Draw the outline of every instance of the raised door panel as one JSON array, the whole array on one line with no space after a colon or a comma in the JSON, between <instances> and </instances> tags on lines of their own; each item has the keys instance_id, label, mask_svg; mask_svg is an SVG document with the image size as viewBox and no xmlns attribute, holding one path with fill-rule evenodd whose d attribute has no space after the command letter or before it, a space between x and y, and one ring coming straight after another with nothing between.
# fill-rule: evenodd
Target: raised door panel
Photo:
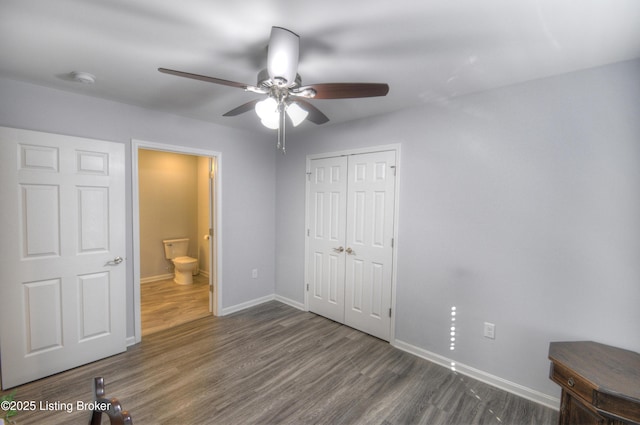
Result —
<instances>
[{"instance_id":1,"label":"raised door panel","mask_svg":"<svg viewBox=\"0 0 640 425\"><path fill-rule=\"evenodd\" d=\"M90 339L108 335L111 329L111 323L109 319L111 308L110 294L111 290L110 273L106 272L101 272L86 275L78 276L77 281L78 307L79 341L82 342Z\"/></svg>"},{"instance_id":2,"label":"raised door panel","mask_svg":"<svg viewBox=\"0 0 640 425\"><path fill-rule=\"evenodd\" d=\"M33 259L48 256L60 256L60 197L58 185L44 184L24 184L20 186L21 195L18 202L19 214L19 221L18 226L20 233L19 241L23 259Z\"/></svg>"},{"instance_id":3,"label":"raised door panel","mask_svg":"<svg viewBox=\"0 0 640 425\"><path fill-rule=\"evenodd\" d=\"M79 253L87 253L99 251L105 252L109 250L109 187L85 187L79 186L77 190L78 218L78 242L77 247Z\"/></svg>"},{"instance_id":4,"label":"raised door panel","mask_svg":"<svg viewBox=\"0 0 640 425\"><path fill-rule=\"evenodd\" d=\"M60 278L34 282L27 282L23 283L24 295L24 309L26 317L24 329L26 347L25 351L27 356L32 356L45 351L59 349L63 346L61 283Z\"/></svg>"}]
</instances>

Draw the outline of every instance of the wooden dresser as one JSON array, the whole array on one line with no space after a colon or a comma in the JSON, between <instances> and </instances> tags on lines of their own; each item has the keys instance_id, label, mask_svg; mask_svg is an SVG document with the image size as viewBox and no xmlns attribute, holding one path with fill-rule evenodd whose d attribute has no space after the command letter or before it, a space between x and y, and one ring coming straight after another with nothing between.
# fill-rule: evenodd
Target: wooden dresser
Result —
<instances>
[{"instance_id":1,"label":"wooden dresser","mask_svg":"<svg viewBox=\"0 0 640 425\"><path fill-rule=\"evenodd\" d=\"M640 354L594 342L551 342L549 349L549 357L551 361L550 378L562 387L561 407L559 425L605 425L640 424Z\"/></svg>"}]
</instances>

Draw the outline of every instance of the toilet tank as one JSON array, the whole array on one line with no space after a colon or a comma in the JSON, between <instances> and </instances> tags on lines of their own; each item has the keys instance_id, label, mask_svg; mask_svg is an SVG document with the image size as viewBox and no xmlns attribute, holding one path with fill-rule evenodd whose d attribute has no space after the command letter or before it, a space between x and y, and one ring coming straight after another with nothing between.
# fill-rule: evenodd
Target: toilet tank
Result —
<instances>
[{"instance_id":1,"label":"toilet tank","mask_svg":"<svg viewBox=\"0 0 640 425\"><path fill-rule=\"evenodd\" d=\"M166 259L173 259L177 257L187 256L188 251L189 239L187 238L182 238L180 239L175 239L163 240L164 247L165 251L165 255Z\"/></svg>"}]
</instances>

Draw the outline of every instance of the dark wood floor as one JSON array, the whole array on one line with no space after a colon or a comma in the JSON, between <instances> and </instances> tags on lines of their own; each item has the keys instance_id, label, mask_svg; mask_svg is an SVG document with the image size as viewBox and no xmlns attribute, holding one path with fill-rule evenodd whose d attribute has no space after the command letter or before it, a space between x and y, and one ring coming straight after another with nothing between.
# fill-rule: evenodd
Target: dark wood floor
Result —
<instances>
[{"instance_id":1,"label":"dark wood floor","mask_svg":"<svg viewBox=\"0 0 640 425\"><path fill-rule=\"evenodd\" d=\"M544 425L557 423L557 412L494 388L394 348L390 344L318 316L273 301L222 318L208 317L150 335L124 353L17 388L17 400L72 403L92 401L91 383L94 376L105 377L107 396L118 397L137 424L476 424ZM16 418L19 425L87 423L90 414L75 410L71 412L21 412Z\"/></svg>"}]
</instances>

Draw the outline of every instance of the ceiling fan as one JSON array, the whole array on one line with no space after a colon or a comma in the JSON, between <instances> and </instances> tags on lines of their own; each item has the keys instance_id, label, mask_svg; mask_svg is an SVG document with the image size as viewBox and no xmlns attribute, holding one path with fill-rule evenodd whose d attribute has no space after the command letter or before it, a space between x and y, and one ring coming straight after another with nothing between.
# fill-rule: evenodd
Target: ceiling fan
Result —
<instances>
[{"instance_id":1,"label":"ceiling fan","mask_svg":"<svg viewBox=\"0 0 640 425\"><path fill-rule=\"evenodd\" d=\"M291 31L281 27L274 26L271 30L267 58L267 69L260 71L255 86L217 78L164 68L158 68L159 72L239 88L256 93L266 95L265 99L254 99L227 112L222 116L235 116L254 109L266 127L278 130L278 147L285 154L285 138L286 116L290 118L295 127L306 119L316 124L322 124L330 121L327 116L310 103L306 99L336 99L384 96L389 92L389 85L378 83L326 83L307 85L302 85L301 79L297 72L299 56L299 36Z\"/></svg>"}]
</instances>

